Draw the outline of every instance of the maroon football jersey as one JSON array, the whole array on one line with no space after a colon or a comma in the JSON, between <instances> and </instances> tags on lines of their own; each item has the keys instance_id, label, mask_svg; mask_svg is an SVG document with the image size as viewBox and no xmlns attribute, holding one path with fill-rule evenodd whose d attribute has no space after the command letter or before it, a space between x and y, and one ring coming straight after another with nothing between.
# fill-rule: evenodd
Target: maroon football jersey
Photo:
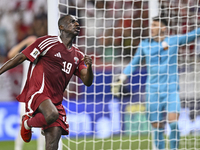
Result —
<instances>
[{"instance_id":1,"label":"maroon football jersey","mask_svg":"<svg viewBox=\"0 0 200 150\"><path fill-rule=\"evenodd\" d=\"M26 84L21 94L17 98L18 101L27 103L28 111L34 111L34 107L38 107L38 104L33 104L39 102L34 102L41 94L44 97L49 97L56 106L62 103L63 97L63 93L71 78L73 74L79 77L81 69L86 68L83 60L84 54L77 48L73 46L69 49L66 48L58 36L45 36L40 38L39 38L31 45L21 52L26 55L26 56L31 62L28 73L27 78Z\"/></svg>"}]
</instances>

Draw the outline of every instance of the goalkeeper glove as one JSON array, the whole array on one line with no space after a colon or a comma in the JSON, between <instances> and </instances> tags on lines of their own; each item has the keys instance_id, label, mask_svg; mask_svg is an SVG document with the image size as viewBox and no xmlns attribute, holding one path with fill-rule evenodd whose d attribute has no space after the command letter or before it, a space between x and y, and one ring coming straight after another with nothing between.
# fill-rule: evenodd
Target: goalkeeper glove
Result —
<instances>
[{"instance_id":1,"label":"goalkeeper glove","mask_svg":"<svg viewBox=\"0 0 200 150\"><path fill-rule=\"evenodd\" d=\"M124 81L126 80L127 76L125 74L121 74L116 82L113 82L111 85L111 91L114 96L119 97L120 97L120 93L121 87Z\"/></svg>"}]
</instances>

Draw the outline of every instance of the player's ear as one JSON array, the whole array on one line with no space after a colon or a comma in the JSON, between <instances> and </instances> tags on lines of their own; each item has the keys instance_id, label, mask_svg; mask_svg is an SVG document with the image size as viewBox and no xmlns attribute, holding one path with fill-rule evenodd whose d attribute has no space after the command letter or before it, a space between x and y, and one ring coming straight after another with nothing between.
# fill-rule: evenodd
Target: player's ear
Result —
<instances>
[{"instance_id":1,"label":"player's ear","mask_svg":"<svg viewBox=\"0 0 200 150\"><path fill-rule=\"evenodd\" d=\"M60 25L59 28L60 31L64 30L64 29L63 25Z\"/></svg>"},{"instance_id":2,"label":"player's ear","mask_svg":"<svg viewBox=\"0 0 200 150\"><path fill-rule=\"evenodd\" d=\"M161 27L162 32L165 32L166 31L166 27L167 26L163 25Z\"/></svg>"}]
</instances>

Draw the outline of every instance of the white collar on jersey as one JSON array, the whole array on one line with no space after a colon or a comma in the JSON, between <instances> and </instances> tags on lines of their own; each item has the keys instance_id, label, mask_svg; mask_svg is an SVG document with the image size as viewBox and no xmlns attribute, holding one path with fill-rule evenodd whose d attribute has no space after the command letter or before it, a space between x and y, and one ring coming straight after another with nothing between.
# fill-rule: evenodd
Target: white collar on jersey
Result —
<instances>
[{"instance_id":1,"label":"white collar on jersey","mask_svg":"<svg viewBox=\"0 0 200 150\"><path fill-rule=\"evenodd\" d=\"M63 43L59 35L58 38L58 39L60 43Z\"/></svg>"}]
</instances>

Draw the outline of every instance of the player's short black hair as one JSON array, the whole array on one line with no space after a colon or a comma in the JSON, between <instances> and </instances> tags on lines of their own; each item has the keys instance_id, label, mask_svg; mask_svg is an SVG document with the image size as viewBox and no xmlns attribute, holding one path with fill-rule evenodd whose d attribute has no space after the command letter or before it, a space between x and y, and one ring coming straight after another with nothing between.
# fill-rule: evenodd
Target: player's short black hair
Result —
<instances>
[{"instance_id":1,"label":"player's short black hair","mask_svg":"<svg viewBox=\"0 0 200 150\"><path fill-rule=\"evenodd\" d=\"M166 19L161 16L162 17L156 16L152 18L153 21L157 21L162 23L166 26L168 26L168 22L167 19Z\"/></svg>"},{"instance_id":2,"label":"player's short black hair","mask_svg":"<svg viewBox=\"0 0 200 150\"><path fill-rule=\"evenodd\" d=\"M58 27L63 24L63 22L65 18L66 17L71 15L69 14L65 15L63 15L63 16L59 18L58 23Z\"/></svg>"}]
</instances>

